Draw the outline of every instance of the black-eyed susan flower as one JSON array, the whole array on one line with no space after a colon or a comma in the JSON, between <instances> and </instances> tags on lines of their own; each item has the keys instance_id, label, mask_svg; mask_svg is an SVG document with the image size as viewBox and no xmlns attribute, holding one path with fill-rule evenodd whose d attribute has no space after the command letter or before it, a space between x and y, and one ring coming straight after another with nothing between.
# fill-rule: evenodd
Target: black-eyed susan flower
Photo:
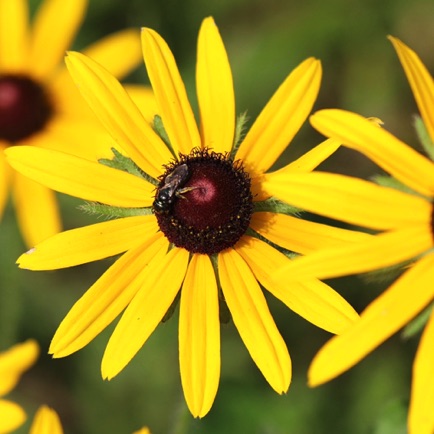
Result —
<instances>
[{"instance_id":1,"label":"black-eyed susan flower","mask_svg":"<svg viewBox=\"0 0 434 434\"><path fill-rule=\"evenodd\" d=\"M125 169L121 170L49 150L24 147L7 150L9 161L16 170L58 191L96 202L92 206L99 212L109 205L109 213L124 217L61 233L41 243L19 258L20 267L35 270L69 267L125 252L71 309L54 336L50 349L54 357L64 357L82 348L123 312L106 348L102 362L102 375L109 380L119 373L137 353L180 295L179 332L179 352L181 379L188 407L194 416L202 417L210 410L217 391L220 373L220 332L219 315L228 308L238 331L252 358L273 389L281 394L288 389L291 377L291 361L285 344L273 320L260 285L308 321L333 333L341 333L357 316L353 309L327 285L312 277L295 282L285 278L274 284L271 280L272 271L290 261L283 251L308 253L321 247L362 240L366 235L308 222L286 214L288 207L272 199L262 188L263 175L277 159L306 119L317 96L321 75L320 62L312 58L301 63L286 79L268 103L238 147L235 107L231 70L221 37L212 18L206 18L202 25L198 39L197 86L201 125L199 130L173 55L165 42L154 30L142 29L143 53L160 115L152 126L147 123L117 80L98 64L82 54L70 53L67 58L68 68L84 96L98 117L131 160L117 153L115 159L103 163ZM339 146L336 141L326 141L284 169L296 172L312 170Z\"/></svg>"},{"instance_id":2,"label":"black-eyed susan flower","mask_svg":"<svg viewBox=\"0 0 434 434\"><path fill-rule=\"evenodd\" d=\"M265 188L272 188L277 196L294 204L314 212L382 232L360 244L329 249L293 261L281 272L298 277L312 275L324 278L369 271L410 262L407 270L381 295L367 307L361 315L361 319L340 336L332 338L319 352L313 361L309 371L310 385L318 385L335 377L353 366L393 334L409 322L434 300L434 241L433 207L434 191L434 163L406 145L389 133L356 114L339 110L322 110L311 116L312 125L325 135L342 141L346 146L362 152L401 183L400 191L353 178L330 174L318 173L296 176L289 174L273 177L267 182ZM414 363L408 426L410 434L431 434L434 430L434 413L431 406L434 401L434 315L431 315L423 332ZM416 54L396 38L391 38L408 78L432 143L434 143L434 81Z\"/></svg>"},{"instance_id":3,"label":"black-eyed susan flower","mask_svg":"<svg viewBox=\"0 0 434 434\"><path fill-rule=\"evenodd\" d=\"M59 150L91 158L106 156L110 150L106 133L96 120L76 89L63 63L64 54L82 21L88 0L45 0L41 5L30 28L27 0L0 0L0 150L17 145L26 145ZM0 217L3 212L8 196L12 193L20 228L25 242L30 246L60 231L61 226L57 204L53 192L37 183L11 170L0 152ZM117 77L122 77L139 63L141 56L139 33L133 30L126 30L103 39L86 50L87 54L102 63ZM150 89L130 88L137 100L150 99Z\"/></svg>"},{"instance_id":4,"label":"black-eyed susan flower","mask_svg":"<svg viewBox=\"0 0 434 434\"><path fill-rule=\"evenodd\" d=\"M47 406L43 405L37 411L34 417L32 424L30 428L29 434L63 434L63 428L59 417L55 410Z\"/></svg>"},{"instance_id":5,"label":"black-eyed susan flower","mask_svg":"<svg viewBox=\"0 0 434 434\"><path fill-rule=\"evenodd\" d=\"M26 419L26 415L22 407L15 403L8 400L3 399L3 396L9 393L16 385L20 379L21 375L35 363L39 353L39 348L36 342L31 340L13 346L0 354L0 433L8 433L13 431L23 424Z\"/></svg>"}]
</instances>

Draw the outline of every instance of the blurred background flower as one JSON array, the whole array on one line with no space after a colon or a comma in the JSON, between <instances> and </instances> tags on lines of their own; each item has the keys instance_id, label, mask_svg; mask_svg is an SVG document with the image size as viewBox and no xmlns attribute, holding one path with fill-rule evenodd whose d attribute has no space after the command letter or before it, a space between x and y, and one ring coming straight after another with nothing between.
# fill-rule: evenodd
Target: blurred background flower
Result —
<instances>
[{"instance_id":1,"label":"blurred background flower","mask_svg":"<svg viewBox=\"0 0 434 434\"><path fill-rule=\"evenodd\" d=\"M329 336L292 314L279 301L268 300L278 326L291 351L295 368L291 389L287 395L279 396L267 387L231 325L222 328L222 380L213 409L204 420L193 420L186 411L179 379L176 341L177 321L169 321L157 330L126 371L110 382L103 382L98 368L107 340L114 328L109 328L88 347L71 357L53 361L45 354L54 331L73 303L113 261L108 260L50 273L25 272L14 267L14 262L26 249L18 235L14 214L8 204L0 233L0 256L0 342L3 348L31 334L42 342L42 355L34 370L27 374L13 398L23 398L30 412L43 401L57 409L66 433L132 432L146 422L154 433L167 432L178 422L188 433L203 432L210 434L228 432L320 434L324 433L385 434L405 433L406 407L408 403L411 366L418 339L401 342L400 336L395 336L353 370L321 388L310 390L305 383L308 363ZM85 20L72 49L79 50L109 33L129 27L151 27L164 36L174 53L193 104L194 100L197 31L204 17L212 14L224 38L233 73L238 113L247 110L252 121L290 70L307 57L313 56L321 60L324 72L321 89L314 109L338 107L383 119L386 128L411 145L416 143L410 117L418 111L399 62L386 36L393 33L417 51L429 70L434 71L433 5L432 0L394 1L338 0L301 2L278 0L237 0L214 2L155 0L91 0ZM330 282L360 311L387 286L387 282L367 284L356 278L345 278ZM378 171L367 159L348 149L341 149L320 168L367 178ZM321 137L306 123L276 167L281 167L321 141ZM62 197L61 202L66 228L81 226L94 220L74 209L80 201ZM149 83L143 64L127 81ZM30 0L32 13L40 1ZM28 433L28 422L18 433Z\"/></svg>"}]
</instances>

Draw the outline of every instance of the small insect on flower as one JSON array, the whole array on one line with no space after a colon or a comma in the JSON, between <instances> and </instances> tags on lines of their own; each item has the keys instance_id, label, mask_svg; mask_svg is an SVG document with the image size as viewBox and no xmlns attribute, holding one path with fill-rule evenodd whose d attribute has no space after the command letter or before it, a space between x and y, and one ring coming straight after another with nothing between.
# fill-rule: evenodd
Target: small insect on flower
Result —
<instances>
[{"instance_id":1,"label":"small insect on flower","mask_svg":"<svg viewBox=\"0 0 434 434\"><path fill-rule=\"evenodd\" d=\"M186 190L180 188L186 183L186 182L190 174L187 164L182 164L176 168L164 178L164 182L162 186L158 188L153 205L154 211L160 213L167 212L173 203L176 197L180 197L180 194Z\"/></svg>"}]
</instances>

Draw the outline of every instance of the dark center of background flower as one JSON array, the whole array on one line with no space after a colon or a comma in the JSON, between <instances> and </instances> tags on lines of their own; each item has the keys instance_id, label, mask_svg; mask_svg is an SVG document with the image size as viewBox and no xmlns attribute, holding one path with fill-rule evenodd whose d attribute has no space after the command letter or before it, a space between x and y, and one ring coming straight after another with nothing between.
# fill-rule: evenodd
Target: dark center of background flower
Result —
<instances>
[{"instance_id":1,"label":"dark center of background flower","mask_svg":"<svg viewBox=\"0 0 434 434\"><path fill-rule=\"evenodd\" d=\"M25 76L8 74L9 75L0 75L0 139L13 143L21 140L41 130L46 124L53 113L53 108L51 102L42 86L33 80Z\"/></svg>"},{"instance_id":2,"label":"dark center of background flower","mask_svg":"<svg viewBox=\"0 0 434 434\"><path fill-rule=\"evenodd\" d=\"M184 248L193 253L214 254L232 246L238 241L248 228L253 210L253 202L250 187L250 178L244 170L240 161L233 161L226 155L205 150L193 150L189 156L181 155L180 161L168 166L166 172L161 179L156 195L156 200L168 186L177 186L173 194L173 203L163 211L159 211L154 202L154 210L161 230L174 245ZM178 177L177 181L173 179L173 174ZM184 169L182 176L178 174Z\"/></svg>"}]
</instances>

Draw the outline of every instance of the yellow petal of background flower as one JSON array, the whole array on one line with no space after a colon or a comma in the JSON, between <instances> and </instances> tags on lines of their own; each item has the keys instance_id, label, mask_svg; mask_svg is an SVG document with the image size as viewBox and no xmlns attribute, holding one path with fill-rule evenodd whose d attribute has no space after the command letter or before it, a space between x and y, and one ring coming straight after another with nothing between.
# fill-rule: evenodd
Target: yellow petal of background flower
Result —
<instances>
[{"instance_id":1,"label":"yellow petal of background flower","mask_svg":"<svg viewBox=\"0 0 434 434\"><path fill-rule=\"evenodd\" d=\"M407 225L417 225L424 224L431 219L431 206L430 202L422 198L401 192L391 188L382 187L370 182L355 178L336 174L316 172L309 173L271 173L264 176L262 187L272 195L292 205L308 211L353 224L379 230L391 229Z\"/></svg>"},{"instance_id":2,"label":"yellow petal of background flower","mask_svg":"<svg viewBox=\"0 0 434 434\"><path fill-rule=\"evenodd\" d=\"M79 53L69 52L66 61L67 66L75 83L78 87L82 95L106 129L115 140L127 153L129 157L148 174L156 178L161 174L163 165L174 158L164 143L145 120L142 115L118 80L97 63L83 55Z\"/></svg>"},{"instance_id":3,"label":"yellow petal of background flower","mask_svg":"<svg viewBox=\"0 0 434 434\"><path fill-rule=\"evenodd\" d=\"M33 29L31 40L29 58L29 62L32 74L38 78L44 78L53 72L55 68L61 65L65 52L70 46L84 17L88 1L86 0L45 0L39 8L34 20Z\"/></svg>"},{"instance_id":4,"label":"yellow petal of background flower","mask_svg":"<svg viewBox=\"0 0 434 434\"><path fill-rule=\"evenodd\" d=\"M268 212L255 212L250 222L250 227L274 243L291 251L302 254L307 254L322 249L365 240L371 236L365 233L337 228L327 225L313 222L287 215Z\"/></svg>"},{"instance_id":5,"label":"yellow petal of background flower","mask_svg":"<svg viewBox=\"0 0 434 434\"><path fill-rule=\"evenodd\" d=\"M39 408L34 417L32 424L30 428L29 434L63 434L63 429L59 417L56 412L52 409L44 405Z\"/></svg>"},{"instance_id":6,"label":"yellow petal of background flower","mask_svg":"<svg viewBox=\"0 0 434 434\"><path fill-rule=\"evenodd\" d=\"M0 146L0 220L2 216L8 199L8 198L12 172L10 167L7 163L4 154L4 149Z\"/></svg>"},{"instance_id":7,"label":"yellow petal of background flower","mask_svg":"<svg viewBox=\"0 0 434 434\"><path fill-rule=\"evenodd\" d=\"M54 192L46 187L15 172L13 184L13 194L17 216L22 235L28 247L32 246L53 235L61 231L61 220L60 213Z\"/></svg>"},{"instance_id":8,"label":"yellow petal of background flower","mask_svg":"<svg viewBox=\"0 0 434 434\"><path fill-rule=\"evenodd\" d=\"M432 373L432 367L434 364L434 352L432 344L434 340L434 316L432 313L430 318L424 329L419 345L413 367L413 375L408 424L409 434L431 434L434 430L434 415L431 404L434 402L434 379ZM429 270L431 282L434 278L434 270Z\"/></svg>"},{"instance_id":9,"label":"yellow petal of background flower","mask_svg":"<svg viewBox=\"0 0 434 434\"><path fill-rule=\"evenodd\" d=\"M431 75L416 53L406 45L398 39L390 36L389 39L392 43L398 55L410 85L425 125L428 131L432 141L434 141L434 81Z\"/></svg>"},{"instance_id":10,"label":"yellow petal of background flower","mask_svg":"<svg viewBox=\"0 0 434 434\"><path fill-rule=\"evenodd\" d=\"M205 255L194 254L189 265L185 279L182 287L180 305L179 334L179 351L181 378L185 397L188 407L194 417L204 417L209 411L214 401L218 388L220 373L220 329L218 291L213 268L209 256Z\"/></svg>"},{"instance_id":11,"label":"yellow petal of background flower","mask_svg":"<svg viewBox=\"0 0 434 434\"><path fill-rule=\"evenodd\" d=\"M340 246L315 252L303 257L296 258L275 274L275 279L278 280L288 275L297 279L309 276L314 276L320 279L330 278L371 271L399 264L429 250L433 245L431 229L428 223L426 225L406 228L396 231L388 232L373 236L365 241L346 246Z\"/></svg>"},{"instance_id":12,"label":"yellow petal of background flower","mask_svg":"<svg viewBox=\"0 0 434 434\"><path fill-rule=\"evenodd\" d=\"M406 185L422 194L430 196L434 194L434 164L429 160L382 128L360 115L342 110L334 109L320 111L311 116L310 120L312 125L324 135L339 140L346 146L363 153L386 171Z\"/></svg>"},{"instance_id":13,"label":"yellow petal of background flower","mask_svg":"<svg viewBox=\"0 0 434 434\"><path fill-rule=\"evenodd\" d=\"M174 300L180 288L187 269L189 253L186 249L174 248L163 259L157 258L149 263L146 274L142 280L139 290L127 307L116 327L108 343L103 357L101 369L103 378L109 380L119 373L130 361L145 343L155 329Z\"/></svg>"},{"instance_id":14,"label":"yellow petal of background flower","mask_svg":"<svg viewBox=\"0 0 434 434\"><path fill-rule=\"evenodd\" d=\"M117 260L73 306L58 328L50 345L49 352L56 358L67 356L82 348L90 342L116 318L126 307L141 287L148 270L147 266L151 260L156 261L162 260L168 248L168 241L160 234L155 234L139 246L128 251Z\"/></svg>"},{"instance_id":15,"label":"yellow petal of background flower","mask_svg":"<svg viewBox=\"0 0 434 434\"><path fill-rule=\"evenodd\" d=\"M2 0L0 3L0 70L11 72L24 72L28 65L27 55L29 31L28 14L28 0Z\"/></svg>"},{"instance_id":16,"label":"yellow petal of background flower","mask_svg":"<svg viewBox=\"0 0 434 434\"><path fill-rule=\"evenodd\" d=\"M13 168L29 178L33 179L50 188L57 191L91 201L101 202L108 205L124 207L144 207L152 205L155 187L143 179L125 172L118 170L71 155L46 149L26 146L12 147L6 150L7 158Z\"/></svg>"},{"instance_id":17,"label":"yellow petal of background flower","mask_svg":"<svg viewBox=\"0 0 434 434\"><path fill-rule=\"evenodd\" d=\"M126 251L152 238L159 229L154 215L145 215L116 219L62 232L46 240L22 255L17 261L21 268L35 270L50 270L74 266L109 257Z\"/></svg>"},{"instance_id":18,"label":"yellow petal of background flower","mask_svg":"<svg viewBox=\"0 0 434 434\"><path fill-rule=\"evenodd\" d=\"M341 335L334 337L321 348L313 360L308 372L309 384L315 386L334 378L353 366L412 319L416 315L433 299L434 293L432 285L434 262L434 255L428 255L421 259L414 267L407 271L388 289L369 305L361 315L361 318Z\"/></svg>"},{"instance_id":19,"label":"yellow petal of background flower","mask_svg":"<svg viewBox=\"0 0 434 434\"><path fill-rule=\"evenodd\" d=\"M22 343L16 344L7 350L0 353L0 397L8 393L15 387L21 376L27 369L34 364L39 354L39 346L35 340L30 339Z\"/></svg>"},{"instance_id":20,"label":"yellow petal of background flower","mask_svg":"<svg viewBox=\"0 0 434 434\"><path fill-rule=\"evenodd\" d=\"M230 152L232 148L235 128L235 100L231 68L222 39L213 18L209 17L203 21L199 34L196 73L196 82L201 121L202 145L216 152Z\"/></svg>"},{"instance_id":21,"label":"yellow petal of background flower","mask_svg":"<svg viewBox=\"0 0 434 434\"><path fill-rule=\"evenodd\" d=\"M252 358L272 388L280 394L286 392L289 387L291 379L291 360L285 343L279 332L268 308L265 298L259 285L245 261L235 250L228 249L219 253L218 258L219 276L224 297L238 331Z\"/></svg>"},{"instance_id":22,"label":"yellow petal of background flower","mask_svg":"<svg viewBox=\"0 0 434 434\"><path fill-rule=\"evenodd\" d=\"M200 138L195 118L187 96L184 84L178 70L173 54L168 46L158 33L148 28L142 28L142 44L143 54L148 74L157 102L164 126L176 155L180 152L186 154L190 152L192 148L201 146Z\"/></svg>"},{"instance_id":23,"label":"yellow petal of background flower","mask_svg":"<svg viewBox=\"0 0 434 434\"><path fill-rule=\"evenodd\" d=\"M9 433L16 430L18 428L24 423L26 419L26 415L23 409L19 405L7 400L0 399L0 433Z\"/></svg>"},{"instance_id":24,"label":"yellow petal of background flower","mask_svg":"<svg viewBox=\"0 0 434 434\"><path fill-rule=\"evenodd\" d=\"M273 280L272 277L275 270L290 262L288 258L268 244L256 238L245 236L236 246L237 252L241 254L259 282L271 293L299 315L315 325L333 333L341 333L352 323L358 319L357 313L341 296L326 284L316 279L309 277L299 281L294 280L291 275L286 275L278 280Z\"/></svg>"},{"instance_id":25,"label":"yellow petal of background flower","mask_svg":"<svg viewBox=\"0 0 434 434\"><path fill-rule=\"evenodd\" d=\"M310 172L313 170L335 152L342 144L336 140L328 139L323 142L294 161L284 167L279 171L285 171Z\"/></svg>"},{"instance_id":26,"label":"yellow petal of background flower","mask_svg":"<svg viewBox=\"0 0 434 434\"><path fill-rule=\"evenodd\" d=\"M254 123L239 148L236 157L242 159L245 166L249 172L259 173L265 172L278 158L291 141L307 118L317 97L319 90L322 72L320 62L312 57L303 62L289 75L264 108Z\"/></svg>"}]
</instances>

